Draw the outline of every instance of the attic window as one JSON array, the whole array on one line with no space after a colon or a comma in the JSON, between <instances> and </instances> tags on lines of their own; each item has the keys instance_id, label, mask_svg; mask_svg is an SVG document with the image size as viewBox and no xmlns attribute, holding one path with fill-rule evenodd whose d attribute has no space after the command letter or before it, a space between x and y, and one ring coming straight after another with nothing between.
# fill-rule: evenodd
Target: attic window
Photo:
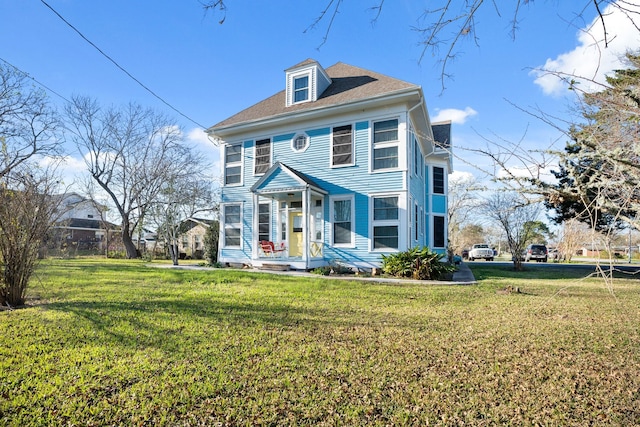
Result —
<instances>
[{"instance_id":1,"label":"attic window","mask_svg":"<svg viewBox=\"0 0 640 427\"><path fill-rule=\"evenodd\" d=\"M302 152L306 150L308 146L309 141L309 137L305 134L297 134L292 140L292 150L296 152Z\"/></svg>"},{"instance_id":2,"label":"attic window","mask_svg":"<svg viewBox=\"0 0 640 427\"><path fill-rule=\"evenodd\" d=\"M303 102L309 100L309 75L294 78L294 103Z\"/></svg>"}]
</instances>

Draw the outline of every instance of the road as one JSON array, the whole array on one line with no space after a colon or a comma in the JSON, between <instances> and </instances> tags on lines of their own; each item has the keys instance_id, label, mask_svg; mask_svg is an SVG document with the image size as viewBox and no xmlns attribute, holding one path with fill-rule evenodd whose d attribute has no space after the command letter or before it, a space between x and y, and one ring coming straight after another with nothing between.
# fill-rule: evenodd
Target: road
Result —
<instances>
[{"instance_id":1,"label":"road","mask_svg":"<svg viewBox=\"0 0 640 427\"><path fill-rule=\"evenodd\" d=\"M582 269L589 272L595 271L598 265L594 260L589 260L587 261L582 261L577 263L531 262L522 263L526 267L554 268L557 269ZM613 266L616 270L631 273L638 273L640 276L640 264L632 264L620 262L621 263L614 263ZM486 262L490 262L496 265L503 266L509 266L513 264L511 261L481 261L464 261L470 264L480 264ZM608 262L601 261L600 264L600 268L605 269L609 269L610 265Z\"/></svg>"}]
</instances>

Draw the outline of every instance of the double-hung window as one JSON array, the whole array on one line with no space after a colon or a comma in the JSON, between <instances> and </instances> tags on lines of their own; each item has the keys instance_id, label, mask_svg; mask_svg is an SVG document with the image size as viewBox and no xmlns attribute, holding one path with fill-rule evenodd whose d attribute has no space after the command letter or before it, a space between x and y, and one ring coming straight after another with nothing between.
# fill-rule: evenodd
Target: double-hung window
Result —
<instances>
[{"instance_id":1,"label":"double-hung window","mask_svg":"<svg viewBox=\"0 0 640 427\"><path fill-rule=\"evenodd\" d=\"M297 77L293 79L294 86L293 99L293 103L303 102L309 100L309 75L304 75L306 76Z\"/></svg>"},{"instance_id":2,"label":"double-hung window","mask_svg":"<svg viewBox=\"0 0 640 427\"><path fill-rule=\"evenodd\" d=\"M268 171L271 165L271 139L263 139L255 142L254 174L259 175L263 174Z\"/></svg>"},{"instance_id":3,"label":"double-hung window","mask_svg":"<svg viewBox=\"0 0 640 427\"><path fill-rule=\"evenodd\" d=\"M347 197L337 197L332 199L332 211L331 215L332 223L332 238L334 246L354 246L354 222L353 199L352 195Z\"/></svg>"},{"instance_id":4,"label":"double-hung window","mask_svg":"<svg viewBox=\"0 0 640 427\"><path fill-rule=\"evenodd\" d=\"M373 250L396 249L399 247L399 196L375 196L373 199Z\"/></svg>"},{"instance_id":5,"label":"double-hung window","mask_svg":"<svg viewBox=\"0 0 640 427\"><path fill-rule=\"evenodd\" d=\"M433 230L434 240L434 247L439 247L437 248L445 247L445 218L442 216L433 216L433 224L434 232Z\"/></svg>"},{"instance_id":6,"label":"double-hung window","mask_svg":"<svg viewBox=\"0 0 640 427\"><path fill-rule=\"evenodd\" d=\"M225 185L240 184L242 175L242 144L240 143L225 146Z\"/></svg>"},{"instance_id":7,"label":"double-hung window","mask_svg":"<svg viewBox=\"0 0 640 427\"><path fill-rule=\"evenodd\" d=\"M271 203L259 203L258 224L258 241L271 241Z\"/></svg>"},{"instance_id":8,"label":"double-hung window","mask_svg":"<svg viewBox=\"0 0 640 427\"><path fill-rule=\"evenodd\" d=\"M392 169L398 167L398 119L391 119L389 120L374 122L373 127L373 170Z\"/></svg>"},{"instance_id":9,"label":"double-hung window","mask_svg":"<svg viewBox=\"0 0 640 427\"><path fill-rule=\"evenodd\" d=\"M241 204L228 204L224 206L224 247L241 248Z\"/></svg>"},{"instance_id":10,"label":"double-hung window","mask_svg":"<svg viewBox=\"0 0 640 427\"><path fill-rule=\"evenodd\" d=\"M414 175L420 178L423 174L424 165L423 162L423 158L418 141L415 137L413 137L414 143L414 154L413 158L414 168Z\"/></svg>"},{"instance_id":11,"label":"double-hung window","mask_svg":"<svg viewBox=\"0 0 640 427\"><path fill-rule=\"evenodd\" d=\"M444 169L441 167L433 167L433 194L444 194L445 185L444 178Z\"/></svg>"},{"instance_id":12,"label":"double-hung window","mask_svg":"<svg viewBox=\"0 0 640 427\"><path fill-rule=\"evenodd\" d=\"M333 127L332 148L331 166L335 166L354 165L353 152L353 134L352 125L346 125L344 126Z\"/></svg>"}]
</instances>

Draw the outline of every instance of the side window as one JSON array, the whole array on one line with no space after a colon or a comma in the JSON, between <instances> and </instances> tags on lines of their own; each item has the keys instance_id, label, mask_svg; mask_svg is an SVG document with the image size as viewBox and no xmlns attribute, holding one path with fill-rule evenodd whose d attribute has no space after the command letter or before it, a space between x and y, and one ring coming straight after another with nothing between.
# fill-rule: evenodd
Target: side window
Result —
<instances>
[{"instance_id":1,"label":"side window","mask_svg":"<svg viewBox=\"0 0 640 427\"><path fill-rule=\"evenodd\" d=\"M389 120L374 122L373 129L373 170L389 169L398 168L398 119Z\"/></svg>"},{"instance_id":2,"label":"side window","mask_svg":"<svg viewBox=\"0 0 640 427\"><path fill-rule=\"evenodd\" d=\"M230 204L224 206L224 246L227 247L237 248L241 247L241 204Z\"/></svg>"},{"instance_id":3,"label":"side window","mask_svg":"<svg viewBox=\"0 0 640 427\"><path fill-rule=\"evenodd\" d=\"M263 174L268 171L271 165L271 139L256 140L255 147L254 174L258 175Z\"/></svg>"},{"instance_id":4,"label":"side window","mask_svg":"<svg viewBox=\"0 0 640 427\"><path fill-rule=\"evenodd\" d=\"M332 148L331 165L334 166L350 165L354 164L353 153L353 136L352 125L333 127Z\"/></svg>"},{"instance_id":5,"label":"side window","mask_svg":"<svg viewBox=\"0 0 640 427\"><path fill-rule=\"evenodd\" d=\"M271 203L259 203L258 224L258 240L261 241L271 241Z\"/></svg>"},{"instance_id":6,"label":"side window","mask_svg":"<svg viewBox=\"0 0 640 427\"><path fill-rule=\"evenodd\" d=\"M236 144L225 146L225 185L240 184L242 175L242 146L241 142Z\"/></svg>"},{"instance_id":7,"label":"side window","mask_svg":"<svg viewBox=\"0 0 640 427\"><path fill-rule=\"evenodd\" d=\"M353 202L353 197L346 198L338 198L332 199L332 210L331 214L332 226L332 233L333 245L338 246L350 246L354 244L354 229L353 225L354 221Z\"/></svg>"},{"instance_id":8,"label":"side window","mask_svg":"<svg viewBox=\"0 0 640 427\"><path fill-rule=\"evenodd\" d=\"M399 246L399 196L386 196L382 197L373 197L373 249L397 249Z\"/></svg>"},{"instance_id":9,"label":"side window","mask_svg":"<svg viewBox=\"0 0 640 427\"><path fill-rule=\"evenodd\" d=\"M433 216L433 222L434 230L433 228L434 238L434 247L440 248L445 247L445 230L444 226L445 224L445 220L443 216Z\"/></svg>"},{"instance_id":10,"label":"side window","mask_svg":"<svg viewBox=\"0 0 640 427\"><path fill-rule=\"evenodd\" d=\"M433 194L444 194L444 190L445 186L444 181L444 169L440 167L433 167Z\"/></svg>"}]
</instances>

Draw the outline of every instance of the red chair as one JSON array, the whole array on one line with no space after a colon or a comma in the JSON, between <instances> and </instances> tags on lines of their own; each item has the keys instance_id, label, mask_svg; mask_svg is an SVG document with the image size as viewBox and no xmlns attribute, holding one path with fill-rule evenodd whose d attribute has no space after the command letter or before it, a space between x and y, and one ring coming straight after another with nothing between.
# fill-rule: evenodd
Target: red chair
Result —
<instances>
[{"instance_id":1,"label":"red chair","mask_svg":"<svg viewBox=\"0 0 640 427\"><path fill-rule=\"evenodd\" d=\"M286 250L283 244L281 244L277 248L273 241L269 241L261 240L260 245L261 249L264 255L268 257L272 257L281 256Z\"/></svg>"}]
</instances>

